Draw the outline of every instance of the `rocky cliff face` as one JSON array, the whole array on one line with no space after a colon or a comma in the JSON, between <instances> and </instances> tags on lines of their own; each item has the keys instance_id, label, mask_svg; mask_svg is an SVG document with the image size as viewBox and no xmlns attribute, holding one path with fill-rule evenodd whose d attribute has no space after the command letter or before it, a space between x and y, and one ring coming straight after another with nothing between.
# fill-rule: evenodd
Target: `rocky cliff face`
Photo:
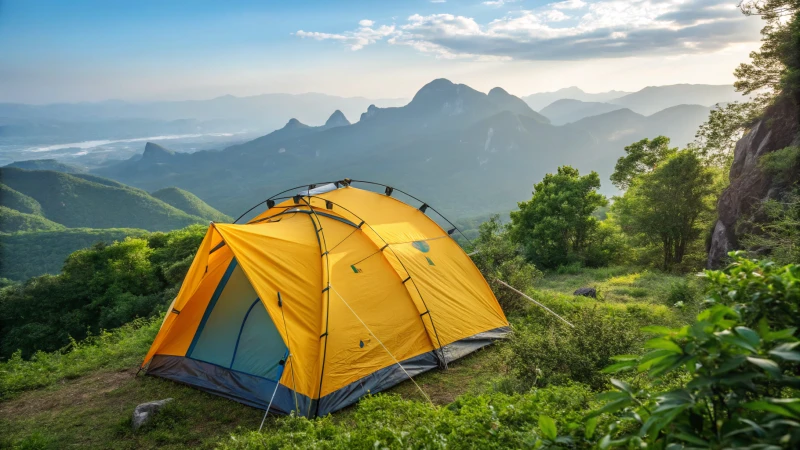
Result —
<instances>
[{"instance_id":1,"label":"rocky cliff face","mask_svg":"<svg viewBox=\"0 0 800 450\"><path fill-rule=\"evenodd\" d=\"M712 232L707 264L708 268L718 268L723 262L728 252L738 248L738 238L750 230L747 224L765 220L760 207L765 200L779 197L782 191L760 168L758 162L760 157L767 153L780 149L792 144L793 133L787 133L785 129L776 130L776 127L769 125L769 120L765 118L760 120L737 142L734 152L734 160L730 170L730 184L721 194L717 207L718 219Z\"/></svg>"}]
</instances>

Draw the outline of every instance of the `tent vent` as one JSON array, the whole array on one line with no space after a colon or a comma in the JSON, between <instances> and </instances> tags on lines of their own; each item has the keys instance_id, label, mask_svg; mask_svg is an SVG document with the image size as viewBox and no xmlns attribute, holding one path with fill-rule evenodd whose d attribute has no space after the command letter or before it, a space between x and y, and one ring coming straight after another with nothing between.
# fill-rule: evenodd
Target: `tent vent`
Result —
<instances>
[{"instance_id":1,"label":"tent vent","mask_svg":"<svg viewBox=\"0 0 800 450\"><path fill-rule=\"evenodd\" d=\"M393 188L388 186L385 189L385 195L390 196L391 196L393 192Z\"/></svg>"},{"instance_id":2,"label":"tent vent","mask_svg":"<svg viewBox=\"0 0 800 450\"><path fill-rule=\"evenodd\" d=\"M425 213L428 207L427 203L423 203L422 207L421 205L419 209L419 210Z\"/></svg>"}]
</instances>

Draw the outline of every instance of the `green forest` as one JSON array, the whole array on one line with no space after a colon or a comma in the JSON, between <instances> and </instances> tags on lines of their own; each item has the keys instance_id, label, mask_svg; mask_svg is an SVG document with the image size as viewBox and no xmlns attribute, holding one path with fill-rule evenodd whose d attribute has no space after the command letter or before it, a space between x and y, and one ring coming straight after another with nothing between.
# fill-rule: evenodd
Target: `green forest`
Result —
<instances>
[{"instance_id":1,"label":"green forest","mask_svg":"<svg viewBox=\"0 0 800 450\"><path fill-rule=\"evenodd\" d=\"M654 449L725 448L800 449L800 147L796 147L800 117L800 2L793 0L743 1L742 12L763 18L762 47L735 70L737 90L754 96L750 102L717 106L697 133L695 142L681 149L672 145L669 136L655 136L624 145L610 179L566 165L532 183L532 195L507 216L483 216L457 221L466 237L459 241L491 286L513 328L510 337L452 364L448 369L428 372L389 391L367 395L358 404L320 419L268 416L263 432L257 431L262 411L154 377L137 376L137 371L206 231L196 218L223 217L201 201L179 189L137 194L182 213L167 216L190 225L173 231L137 230L77 230L81 218L61 215L28 188L27 172L17 169L0 188L13 193L15 215L4 216L19 229L2 240L4 250L17 255L34 246L73 241L83 249L71 251L57 270L32 256L6 276L0 289L0 439L0 448L53 449L74 446L93 448L469 448ZM710 256L726 230L719 231L741 173L759 180L770 194L749 204L751 213L738 215L731 247L719 261ZM131 412L138 403L169 397L175 399L147 426L131 432ZM742 162L748 139L760 126L769 129L773 148L759 156L751 173ZM559 318L502 285L509 284L552 310ZM610 199L598 192L605 182L618 187L621 193ZM50 274L31 277L26 265L46 268ZM575 296L574 290L593 287L596 296Z\"/></svg>"}]
</instances>

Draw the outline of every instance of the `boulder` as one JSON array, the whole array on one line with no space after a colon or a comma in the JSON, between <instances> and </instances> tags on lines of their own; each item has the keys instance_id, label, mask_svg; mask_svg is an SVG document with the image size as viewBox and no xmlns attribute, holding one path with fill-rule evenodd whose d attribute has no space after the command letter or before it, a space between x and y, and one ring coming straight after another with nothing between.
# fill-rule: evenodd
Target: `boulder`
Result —
<instances>
[{"instance_id":1,"label":"boulder","mask_svg":"<svg viewBox=\"0 0 800 450\"><path fill-rule=\"evenodd\" d=\"M164 407L167 403L172 401L172 398L168 398L162 400L149 402L138 405L133 412L133 417L132 426L134 431L138 430L142 426L147 422Z\"/></svg>"},{"instance_id":2,"label":"boulder","mask_svg":"<svg viewBox=\"0 0 800 450\"><path fill-rule=\"evenodd\" d=\"M595 288L585 287L577 289L573 294L573 295L577 296L581 296L593 298L596 298L597 293Z\"/></svg>"}]
</instances>

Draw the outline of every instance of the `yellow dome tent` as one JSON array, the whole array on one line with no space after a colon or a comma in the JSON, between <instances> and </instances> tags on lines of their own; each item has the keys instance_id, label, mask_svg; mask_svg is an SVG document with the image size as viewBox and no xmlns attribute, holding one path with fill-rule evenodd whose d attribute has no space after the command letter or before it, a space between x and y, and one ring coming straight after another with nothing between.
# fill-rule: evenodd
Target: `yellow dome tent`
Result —
<instances>
[{"instance_id":1,"label":"yellow dome tent","mask_svg":"<svg viewBox=\"0 0 800 450\"><path fill-rule=\"evenodd\" d=\"M275 199L267 200L267 210L245 224L211 224L177 295L142 365L149 374L181 382L253 406L284 414L292 412L309 417L324 415L354 403L367 392L376 393L417 374L446 364L507 335L508 322L492 291L471 260L447 232L425 214L426 204L418 209L392 197L393 188L386 187L385 195L352 187L350 179L303 191L275 205Z\"/></svg>"}]
</instances>

